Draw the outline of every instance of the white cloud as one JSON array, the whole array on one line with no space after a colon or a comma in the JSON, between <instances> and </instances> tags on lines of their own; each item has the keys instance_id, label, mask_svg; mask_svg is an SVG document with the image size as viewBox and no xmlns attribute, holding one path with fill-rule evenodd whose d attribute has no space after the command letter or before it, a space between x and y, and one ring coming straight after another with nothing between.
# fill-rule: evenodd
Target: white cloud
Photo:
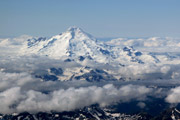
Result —
<instances>
[{"instance_id":1,"label":"white cloud","mask_svg":"<svg viewBox=\"0 0 180 120\"><path fill-rule=\"evenodd\" d=\"M171 90L167 97L166 96L166 101L170 103L180 103L180 87L178 87L171 89Z\"/></svg>"},{"instance_id":2,"label":"white cloud","mask_svg":"<svg viewBox=\"0 0 180 120\"><path fill-rule=\"evenodd\" d=\"M0 80L0 84L1 82L0 87L0 91L2 91L8 88L19 86L22 86L30 82L31 82L31 83L35 81L37 79L33 79L32 76L26 73L10 73L0 72L0 77L1 75Z\"/></svg>"},{"instance_id":3,"label":"white cloud","mask_svg":"<svg viewBox=\"0 0 180 120\"><path fill-rule=\"evenodd\" d=\"M61 60L57 60L51 59L47 57L33 56L11 56L11 54L7 54L6 49L10 52L15 51L17 47L13 47L14 44L18 46L23 41L30 36L23 36L19 38L15 38L10 49L9 48L5 49L0 46L3 51L0 57L0 102L0 113L7 113L28 111L28 112L51 111L51 110L60 111L68 111L80 108L97 103L104 106L118 102L127 102L135 99L136 100L142 101L147 97L145 96L153 90L144 86L134 85L125 85L120 87L116 87L111 84L97 86L93 86L90 84L85 85L73 82L73 80L71 84L67 83L55 82L50 81L46 82L41 82L40 79L35 78L31 75L38 74L42 75L47 73L47 69L54 67L61 68L64 70L78 68L82 67L87 65L93 68L108 69L112 75L116 74L118 76L129 78L129 80L135 80L139 79L146 80L156 80L160 78L165 79L175 79L179 78L180 74L180 64L173 65L167 64L131 64L124 67L117 67L119 63L112 65L100 64L96 62L85 60L82 64L74 62L66 63ZM170 103L180 103L180 87L171 90L171 93L167 96L166 101ZM133 45L140 46L144 45L143 39L136 40L129 40L122 44L127 45L131 44ZM148 44L148 46L159 46L162 41L158 42L160 38L152 38ZM9 38L1 43L0 42L1 46L9 44ZM139 102L137 105L142 108L146 106L143 102ZM162 91L159 89L155 94L162 94ZM122 42L128 39L122 39L121 42ZM68 73L69 76L73 74Z\"/></svg>"},{"instance_id":4,"label":"white cloud","mask_svg":"<svg viewBox=\"0 0 180 120\"><path fill-rule=\"evenodd\" d=\"M171 52L169 51L178 52L180 50L179 48L180 44L179 39L180 41L180 38L176 38L166 37L163 38L159 37L151 37L149 38L129 38L131 39L125 38L120 38L114 39L110 41L109 41L106 43L111 45L128 46L134 46L134 47L139 49L144 48L143 50L153 52L158 52L156 51L160 52L161 51L166 52Z\"/></svg>"},{"instance_id":5,"label":"white cloud","mask_svg":"<svg viewBox=\"0 0 180 120\"><path fill-rule=\"evenodd\" d=\"M1 107L0 113L10 113L14 112L14 108L17 103L18 103L21 98L23 98L23 96L20 92L20 87L15 87L11 88L7 90L0 93L0 102L1 100L0 105L0 109Z\"/></svg>"},{"instance_id":6,"label":"white cloud","mask_svg":"<svg viewBox=\"0 0 180 120\"><path fill-rule=\"evenodd\" d=\"M6 90L2 92L0 92L0 102L1 100L0 107L4 109L0 109L0 113L5 113L22 112L24 111L33 112L45 111L44 112L55 110L53 111L69 111L87 106L94 104L100 104L101 106L105 106L118 102L126 102L134 99L139 100L143 100L147 97L145 96L153 90L144 86L132 85L126 85L119 88L117 88L113 85L112 84L108 84L101 87L94 86L75 88L71 87L67 89L64 89L54 90L48 93L44 93L40 91L31 90L23 90L23 87L13 87Z\"/></svg>"}]
</instances>

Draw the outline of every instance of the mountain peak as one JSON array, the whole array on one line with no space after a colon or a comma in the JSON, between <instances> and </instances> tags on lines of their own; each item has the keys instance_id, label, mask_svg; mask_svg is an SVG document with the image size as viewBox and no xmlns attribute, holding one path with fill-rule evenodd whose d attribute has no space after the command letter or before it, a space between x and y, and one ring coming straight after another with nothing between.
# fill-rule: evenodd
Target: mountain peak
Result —
<instances>
[{"instance_id":1,"label":"mountain peak","mask_svg":"<svg viewBox=\"0 0 180 120\"><path fill-rule=\"evenodd\" d=\"M85 32L85 31L80 28L76 26L71 26L73 27L69 27L65 33L65 34L68 33L69 34L70 33L72 38L70 39L74 38L72 39L85 40L92 40L96 41L96 38L95 38L91 35L90 34Z\"/></svg>"},{"instance_id":2,"label":"mountain peak","mask_svg":"<svg viewBox=\"0 0 180 120\"><path fill-rule=\"evenodd\" d=\"M69 27L67 31L73 32L78 31L84 31L82 29L76 26L71 26L73 27Z\"/></svg>"}]
</instances>

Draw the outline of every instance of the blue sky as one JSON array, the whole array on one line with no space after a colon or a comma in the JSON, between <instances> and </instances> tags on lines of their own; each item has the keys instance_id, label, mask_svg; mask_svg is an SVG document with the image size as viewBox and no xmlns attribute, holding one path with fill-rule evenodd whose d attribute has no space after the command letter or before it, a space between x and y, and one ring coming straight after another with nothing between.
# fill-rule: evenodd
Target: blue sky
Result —
<instances>
[{"instance_id":1,"label":"blue sky","mask_svg":"<svg viewBox=\"0 0 180 120\"><path fill-rule=\"evenodd\" d=\"M17 36L25 34L36 36L50 36L58 34L64 31L69 27L74 25L80 27L89 33L97 37L144 37L157 36L162 37L166 36L173 37L180 37L180 0L0 0L0 37L13 36Z\"/></svg>"}]
</instances>

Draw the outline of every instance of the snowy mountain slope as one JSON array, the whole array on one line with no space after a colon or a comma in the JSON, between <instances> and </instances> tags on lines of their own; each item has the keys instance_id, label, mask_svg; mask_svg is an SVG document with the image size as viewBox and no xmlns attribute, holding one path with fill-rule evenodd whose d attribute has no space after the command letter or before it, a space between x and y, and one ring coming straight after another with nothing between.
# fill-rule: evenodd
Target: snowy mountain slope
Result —
<instances>
[{"instance_id":1,"label":"snowy mountain slope","mask_svg":"<svg viewBox=\"0 0 180 120\"><path fill-rule=\"evenodd\" d=\"M81 56L90 58L94 58L99 61L106 59L105 52L108 53L110 52L104 48L100 43L98 43L96 39L90 35L86 33L81 29L76 27L71 27L65 32L61 34L54 36L51 38L50 39L42 38L34 39L36 38L30 39L28 40L27 45L26 47L25 45L24 51L27 53L37 53L41 55L46 55L53 58L60 58L64 56L68 56L74 58Z\"/></svg>"},{"instance_id":2,"label":"snowy mountain slope","mask_svg":"<svg viewBox=\"0 0 180 120\"><path fill-rule=\"evenodd\" d=\"M48 57L57 59L61 58L64 58L65 56L75 60L81 62L87 59L92 60L99 63L121 63L125 64L129 62L132 63L137 63L144 64L145 62L152 63L156 63L157 61L155 58L150 55L134 50L132 47L128 47L128 46L122 49L120 47L108 45L104 43L98 41L91 35L85 32L80 28L76 27L70 27L67 31L58 35L54 36L49 39L41 37L39 38L35 38L29 39L25 42L24 46L21 50L21 53L26 54L36 54L50 56Z\"/></svg>"}]
</instances>

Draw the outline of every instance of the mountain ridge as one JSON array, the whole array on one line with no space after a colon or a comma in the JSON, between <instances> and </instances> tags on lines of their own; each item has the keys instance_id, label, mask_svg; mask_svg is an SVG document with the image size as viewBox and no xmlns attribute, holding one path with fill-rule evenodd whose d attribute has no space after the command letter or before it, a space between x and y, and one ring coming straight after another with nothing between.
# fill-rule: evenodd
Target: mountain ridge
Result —
<instances>
[{"instance_id":1,"label":"mountain ridge","mask_svg":"<svg viewBox=\"0 0 180 120\"><path fill-rule=\"evenodd\" d=\"M156 63L157 61L153 56L146 54L136 50L132 47L127 46L123 48L116 46L107 45L105 42L101 42L91 35L83 31L81 28L72 26L74 27L72 27L68 28L67 31L54 36L48 39L44 37L28 39L25 43L23 48L22 49L23 53L28 55L29 54L36 54L48 56L48 57L58 59L64 58L64 56L69 57L69 58L78 60L80 57L86 59L92 60L99 63L115 63L113 62L119 63L117 62L122 63L124 64L128 62L133 63L144 64L145 62ZM81 61L83 61L82 58Z\"/></svg>"}]
</instances>

